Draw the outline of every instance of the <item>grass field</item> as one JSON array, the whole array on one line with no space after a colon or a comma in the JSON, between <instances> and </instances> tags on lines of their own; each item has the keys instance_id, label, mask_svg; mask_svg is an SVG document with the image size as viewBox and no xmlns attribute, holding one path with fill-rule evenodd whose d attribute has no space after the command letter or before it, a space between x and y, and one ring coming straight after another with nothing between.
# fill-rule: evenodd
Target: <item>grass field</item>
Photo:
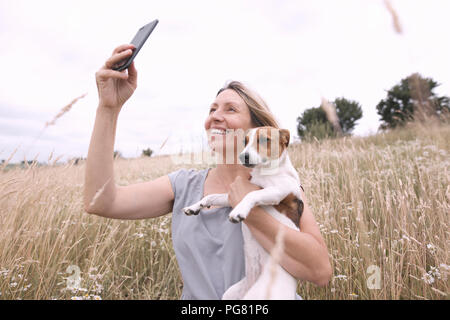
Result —
<instances>
[{"instance_id":1,"label":"grass field","mask_svg":"<svg viewBox=\"0 0 450 320\"><path fill-rule=\"evenodd\" d=\"M450 125L441 126L414 126L362 138L358 137L333 139L291 145L289 150L291 159L298 172L313 212L328 246L334 274L328 286L321 288L309 283L299 283L298 292L304 299L448 299L450 184ZM70 164L0 170L0 299L177 299L181 296L182 282L172 247L170 233L171 215L151 220L128 221L110 220L84 213L83 194L84 164ZM153 179L182 167L171 162L169 157L117 159L115 163L116 184L124 185ZM207 165L188 165L194 168L205 168ZM70 289L75 283L79 289Z\"/></svg>"}]
</instances>

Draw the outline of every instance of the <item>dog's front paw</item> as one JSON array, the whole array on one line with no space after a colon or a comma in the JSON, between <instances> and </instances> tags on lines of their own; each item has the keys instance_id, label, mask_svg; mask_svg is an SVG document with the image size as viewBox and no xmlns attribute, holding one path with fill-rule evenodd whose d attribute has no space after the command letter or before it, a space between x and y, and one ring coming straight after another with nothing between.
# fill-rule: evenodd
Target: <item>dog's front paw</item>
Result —
<instances>
[{"instance_id":1,"label":"dog's front paw","mask_svg":"<svg viewBox=\"0 0 450 320\"><path fill-rule=\"evenodd\" d=\"M182 209L185 214L189 216L192 215L198 215L201 209L204 208L210 208L210 205L205 204L207 203L200 202L198 203L197 203L188 207L186 207Z\"/></svg>"},{"instance_id":2,"label":"dog's front paw","mask_svg":"<svg viewBox=\"0 0 450 320\"><path fill-rule=\"evenodd\" d=\"M198 214L200 210L201 209L197 210L194 210L189 207L186 207L182 209L185 214L189 216L194 215L198 215Z\"/></svg>"},{"instance_id":3,"label":"dog's front paw","mask_svg":"<svg viewBox=\"0 0 450 320\"><path fill-rule=\"evenodd\" d=\"M238 223L244 220L245 220L248 215L248 211L240 211L237 206L229 215L229 220L233 223ZM238 210L236 210L237 208Z\"/></svg>"},{"instance_id":4,"label":"dog's front paw","mask_svg":"<svg viewBox=\"0 0 450 320\"><path fill-rule=\"evenodd\" d=\"M198 215L201 209L201 207L196 205L191 205L193 206L186 207L182 209L185 214L189 216L194 215Z\"/></svg>"},{"instance_id":5,"label":"dog's front paw","mask_svg":"<svg viewBox=\"0 0 450 320\"><path fill-rule=\"evenodd\" d=\"M243 219L243 217L239 215L235 216L229 215L229 221L233 223L238 223L245 219L244 217Z\"/></svg>"}]
</instances>

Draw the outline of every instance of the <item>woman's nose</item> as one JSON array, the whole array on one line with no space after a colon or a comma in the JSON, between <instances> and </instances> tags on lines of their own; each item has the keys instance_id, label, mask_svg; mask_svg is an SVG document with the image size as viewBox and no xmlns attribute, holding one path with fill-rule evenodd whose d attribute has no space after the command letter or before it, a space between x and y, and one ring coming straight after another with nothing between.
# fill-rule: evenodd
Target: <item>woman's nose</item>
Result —
<instances>
[{"instance_id":1,"label":"woman's nose","mask_svg":"<svg viewBox=\"0 0 450 320\"><path fill-rule=\"evenodd\" d=\"M222 121L224 118L221 111L217 110L216 110L211 113L211 116L213 120Z\"/></svg>"}]
</instances>

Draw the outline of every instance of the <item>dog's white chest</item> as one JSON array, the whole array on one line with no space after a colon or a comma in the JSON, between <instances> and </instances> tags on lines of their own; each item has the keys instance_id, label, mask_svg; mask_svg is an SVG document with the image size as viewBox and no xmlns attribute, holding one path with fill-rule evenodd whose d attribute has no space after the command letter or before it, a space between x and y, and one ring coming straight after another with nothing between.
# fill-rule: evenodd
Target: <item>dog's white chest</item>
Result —
<instances>
[{"instance_id":1,"label":"dog's white chest","mask_svg":"<svg viewBox=\"0 0 450 320\"><path fill-rule=\"evenodd\" d=\"M242 223L242 230L244 242L244 248L246 271L246 277L240 282L228 290L224 296L224 299L248 299L253 300L276 299L295 299L297 284L297 280L278 264L274 263L273 259L270 255L258 242L253 236L245 223ZM267 212L276 219L287 226L298 230L292 221L271 206L260 206Z\"/></svg>"}]
</instances>

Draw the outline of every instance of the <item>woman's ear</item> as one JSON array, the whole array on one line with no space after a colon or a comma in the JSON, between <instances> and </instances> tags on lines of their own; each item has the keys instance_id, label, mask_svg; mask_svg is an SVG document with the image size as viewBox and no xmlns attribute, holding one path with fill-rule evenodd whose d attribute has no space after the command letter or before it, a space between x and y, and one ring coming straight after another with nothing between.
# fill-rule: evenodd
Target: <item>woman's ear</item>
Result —
<instances>
[{"instance_id":1,"label":"woman's ear","mask_svg":"<svg viewBox=\"0 0 450 320\"><path fill-rule=\"evenodd\" d=\"M290 134L289 130L285 129L280 129L280 135L281 143L285 145L286 149L288 147L290 139Z\"/></svg>"}]
</instances>

